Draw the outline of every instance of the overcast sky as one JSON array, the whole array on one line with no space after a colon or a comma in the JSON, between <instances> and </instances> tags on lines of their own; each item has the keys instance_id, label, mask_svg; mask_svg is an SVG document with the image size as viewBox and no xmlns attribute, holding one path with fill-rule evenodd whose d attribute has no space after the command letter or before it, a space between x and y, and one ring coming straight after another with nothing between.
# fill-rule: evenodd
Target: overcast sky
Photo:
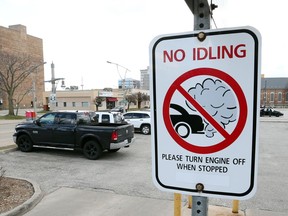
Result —
<instances>
[{"instance_id":1,"label":"overcast sky","mask_svg":"<svg viewBox=\"0 0 288 216\"><path fill-rule=\"evenodd\" d=\"M45 68L45 79L49 80L51 76L51 63L54 61L56 78L65 78L66 86L77 85L81 90L81 84L87 89L108 87L117 88L117 82L120 78L116 65L106 63L111 61L127 68L132 72L127 72L126 78L140 79L140 69L146 69L149 64L149 44L154 37L164 34L193 31L193 16L184 0L107 0L103 1L97 0L0 0L0 25L6 27L10 25L21 24L26 26L28 34L43 39ZM288 48L286 36L286 14L288 3L284 0L273 1L249 0L213 0L219 6L214 12L214 18L218 28L226 28L250 25L258 29L262 36L262 72L267 77L287 77L288 66L285 53L287 53ZM119 71L122 78L124 77L125 69L119 67ZM50 90L50 86L46 85L46 90ZM213 22L211 28L216 28Z\"/></svg>"}]
</instances>

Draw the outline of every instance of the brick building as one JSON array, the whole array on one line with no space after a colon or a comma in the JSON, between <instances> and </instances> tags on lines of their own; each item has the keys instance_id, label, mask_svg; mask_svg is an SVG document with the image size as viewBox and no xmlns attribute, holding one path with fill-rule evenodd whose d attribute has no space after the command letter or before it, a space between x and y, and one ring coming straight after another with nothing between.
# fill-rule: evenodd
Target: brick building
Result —
<instances>
[{"instance_id":1,"label":"brick building","mask_svg":"<svg viewBox=\"0 0 288 216\"><path fill-rule=\"evenodd\" d=\"M261 97L260 102L261 106L282 107L288 107L288 78L283 77L281 78L266 78L262 77L261 80Z\"/></svg>"},{"instance_id":2,"label":"brick building","mask_svg":"<svg viewBox=\"0 0 288 216\"><path fill-rule=\"evenodd\" d=\"M8 28L0 26L0 50L4 52L15 53L15 54L19 53L23 53L30 56L37 62L43 62L43 43L42 39L32 36L27 34L26 27L22 25L12 25ZM22 87L29 88L33 89L33 81L35 81L35 85L36 105L38 107L42 107L43 103L42 99L42 95L44 91L44 66L42 65L38 67L36 72L31 74L23 83ZM24 108L31 107L31 101L33 101L33 95L32 91L26 95L20 104L20 108ZM7 97L4 92L0 92L0 99L4 103L0 106L4 109L7 109L8 106ZM20 93L16 91L13 97L17 97Z\"/></svg>"}]
</instances>

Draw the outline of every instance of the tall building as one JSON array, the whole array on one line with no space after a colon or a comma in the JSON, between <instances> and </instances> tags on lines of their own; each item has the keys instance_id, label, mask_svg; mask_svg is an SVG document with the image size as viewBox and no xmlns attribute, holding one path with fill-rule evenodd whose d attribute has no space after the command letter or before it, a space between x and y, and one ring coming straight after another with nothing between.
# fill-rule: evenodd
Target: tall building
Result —
<instances>
[{"instance_id":1,"label":"tall building","mask_svg":"<svg viewBox=\"0 0 288 216\"><path fill-rule=\"evenodd\" d=\"M148 65L147 69L144 69L140 70L141 75L140 88L141 89L145 90L149 90L150 88L150 84L149 86L150 80L149 67Z\"/></svg>"},{"instance_id":2,"label":"tall building","mask_svg":"<svg viewBox=\"0 0 288 216\"><path fill-rule=\"evenodd\" d=\"M26 26L18 24L20 25L12 25L8 28L0 26L0 50L4 52L15 54L23 53L32 57L35 61L39 62L43 62L43 43L42 39L32 36L27 34ZM32 106L31 102L36 100L36 105L42 107L43 102L42 99L42 95L44 91L44 66L42 65L38 67L36 72L30 75L22 85L22 88L29 89L29 88L33 90L33 82L35 82L35 92L36 96L35 100L34 100L32 91L26 95L20 104L19 103L20 108L28 108ZM7 96L4 92L0 92L0 100L2 99L3 103L2 108L6 109L8 106ZM16 100L21 93L19 89L17 93L17 90L14 95Z\"/></svg>"},{"instance_id":3,"label":"tall building","mask_svg":"<svg viewBox=\"0 0 288 216\"><path fill-rule=\"evenodd\" d=\"M141 81L137 80L131 78L127 78L124 80L118 80L118 88L120 89L124 88L122 89L139 89L140 87L140 82Z\"/></svg>"}]
</instances>

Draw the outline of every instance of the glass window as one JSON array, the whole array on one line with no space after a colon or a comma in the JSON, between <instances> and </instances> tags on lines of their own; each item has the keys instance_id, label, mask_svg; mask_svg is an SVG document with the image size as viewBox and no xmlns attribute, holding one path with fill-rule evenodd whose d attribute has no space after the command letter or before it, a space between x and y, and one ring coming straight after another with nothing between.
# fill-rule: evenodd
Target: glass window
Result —
<instances>
[{"instance_id":1,"label":"glass window","mask_svg":"<svg viewBox=\"0 0 288 216\"><path fill-rule=\"evenodd\" d=\"M81 113L77 113L78 119L78 123L81 124L89 124L91 121L89 113L83 113L85 112Z\"/></svg>"},{"instance_id":2,"label":"glass window","mask_svg":"<svg viewBox=\"0 0 288 216\"><path fill-rule=\"evenodd\" d=\"M131 113L126 113L128 114L124 114L124 118L127 119L131 119L133 116L133 114Z\"/></svg>"},{"instance_id":3,"label":"glass window","mask_svg":"<svg viewBox=\"0 0 288 216\"><path fill-rule=\"evenodd\" d=\"M54 123L55 115L57 114L53 113L49 113L51 114L43 115L45 116L41 117L39 121L41 125L53 124Z\"/></svg>"},{"instance_id":4,"label":"glass window","mask_svg":"<svg viewBox=\"0 0 288 216\"><path fill-rule=\"evenodd\" d=\"M278 95L278 102L281 102L282 100L282 92L279 92Z\"/></svg>"},{"instance_id":5,"label":"glass window","mask_svg":"<svg viewBox=\"0 0 288 216\"><path fill-rule=\"evenodd\" d=\"M67 105L67 103L65 102L63 102L63 107L66 107Z\"/></svg>"},{"instance_id":6,"label":"glass window","mask_svg":"<svg viewBox=\"0 0 288 216\"><path fill-rule=\"evenodd\" d=\"M55 118L55 123L62 124L75 124L76 120L76 114L70 113L58 113Z\"/></svg>"},{"instance_id":7,"label":"glass window","mask_svg":"<svg viewBox=\"0 0 288 216\"><path fill-rule=\"evenodd\" d=\"M270 95L270 101L274 101L274 92L271 92Z\"/></svg>"},{"instance_id":8,"label":"glass window","mask_svg":"<svg viewBox=\"0 0 288 216\"><path fill-rule=\"evenodd\" d=\"M288 101L288 93L287 91L285 101Z\"/></svg>"},{"instance_id":9,"label":"glass window","mask_svg":"<svg viewBox=\"0 0 288 216\"><path fill-rule=\"evenodd\" d=\"M102 122L110 122L110 116L105 114L103 115L102 116Z\"/></svg>"},{"instance_id":10,"label":"glass window","mask_svg":"<svg viewBox=\"0 0 288 216\"><path fill-rule=\"evenodd\" d=\"M89 107L89 103L87 102L82 102L82 107Z\"/></svg>"},{"instance_id":11,"label":"glass window","mask_svg":"<svg viewBox=\"0 0 288 216\"><path fill-rule=\"evenodd\" d=\"M142 118L149 118L151 117L147 114L143 114Z\"/></svg>"},{"instance_id":12,"label":"glass window","mask_svg":"<svg viewBox=\"0 0 288 216\"><path fill-rule=\"evenodd\" d=\"M72 107L76 107L76 102L72 102Z\"/></svg>"}]
</instances>

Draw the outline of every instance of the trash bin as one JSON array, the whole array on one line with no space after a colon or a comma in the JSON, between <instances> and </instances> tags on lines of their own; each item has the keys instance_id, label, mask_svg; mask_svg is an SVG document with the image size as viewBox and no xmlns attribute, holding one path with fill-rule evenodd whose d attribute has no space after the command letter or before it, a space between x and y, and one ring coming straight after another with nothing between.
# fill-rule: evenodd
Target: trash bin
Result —
<instances>
[{"instance_id":1,"label":"trash bin","mask_svg":"<svg viewBox=\"0 0 288 216\"><path fill-rule=\"evenodd\" d=\"M32 119L32 115L31 111L26 111L25 113L26 121L31 121Z\"/></svg>"},{"instance_id":2,"label":"trash bin","mask_svg":"<svg viewBox=\"0 0 288 216\"><path fill-rule=\"evenodd\" d=\"M26 111L25 113L26 121L32 121L36 119L36 112L32 111Z\"/></svg>"},{"instance_id":3,"label":"trash bin","mask_svg":"<svg viewBox=\"0 0 288 216\"><path fill-rule=\"evenodd\" d=\"M36 118L36 112L35 111L31 111L31 116L32 120L35 120Z\"/></svg>"}]
</instances>

